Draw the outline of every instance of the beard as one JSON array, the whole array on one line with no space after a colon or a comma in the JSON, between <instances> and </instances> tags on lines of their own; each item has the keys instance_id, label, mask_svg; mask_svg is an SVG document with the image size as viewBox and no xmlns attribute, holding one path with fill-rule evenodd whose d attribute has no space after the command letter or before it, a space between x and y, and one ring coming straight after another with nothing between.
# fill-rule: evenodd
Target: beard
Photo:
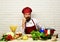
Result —
<instances>
[{"instance_id":1,"label":"beard","mask_svg":"<svg viewBox=\"0 0 60 42\"><path fill-rule=\"evenodd\" d=\"M26 17L26 22L29 22L31 18L32 17Z\"/></svg>"}]
</instances>

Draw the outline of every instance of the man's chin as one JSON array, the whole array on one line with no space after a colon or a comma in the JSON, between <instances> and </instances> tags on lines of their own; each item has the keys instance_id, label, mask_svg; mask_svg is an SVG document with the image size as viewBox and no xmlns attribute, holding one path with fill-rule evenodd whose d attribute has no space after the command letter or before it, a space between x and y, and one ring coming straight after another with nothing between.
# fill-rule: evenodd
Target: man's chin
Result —
<instances>
[{"instance_id":1,"label":"man's chin","mask_svg":"<svg viewBox=\"0 0 60 42\"><path fill-rule=\"evenodd\" d=\"M29 22L31 18L27 18L26 21Z\"/></svg>"}]
</instances>

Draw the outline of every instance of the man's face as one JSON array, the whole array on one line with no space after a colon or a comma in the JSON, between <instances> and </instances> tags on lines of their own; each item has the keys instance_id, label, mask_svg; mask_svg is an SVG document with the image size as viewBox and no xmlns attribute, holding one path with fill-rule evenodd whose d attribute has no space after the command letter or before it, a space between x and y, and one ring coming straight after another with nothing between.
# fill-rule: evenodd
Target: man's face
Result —
<instances>
[{"instance_id":1,"label":"man's face","mask_svg":"<svg viewBox=\"0 0 60 42\"><path fill-rule=\"evenodd\" d=\"M31 18L31 13L24 13L25 15L24 16L28 22Z\"/></svg>"}]
</instances>

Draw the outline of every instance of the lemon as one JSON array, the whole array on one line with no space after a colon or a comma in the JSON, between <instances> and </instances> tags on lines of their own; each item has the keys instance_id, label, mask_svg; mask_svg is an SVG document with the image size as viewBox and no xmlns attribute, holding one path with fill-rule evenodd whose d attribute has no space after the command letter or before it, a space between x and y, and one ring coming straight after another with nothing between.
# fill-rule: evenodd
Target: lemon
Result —
<instances>
[{"instance_id":1,"label":"lemon","mask_svg":"<svg viewBox=\"0 0 60 42\"><path fill-rule=\"evenodd\" d=\"M27 40L28 39L27 35L24 35L23 38L23 40Z\"/></svg>"}]
</instances>

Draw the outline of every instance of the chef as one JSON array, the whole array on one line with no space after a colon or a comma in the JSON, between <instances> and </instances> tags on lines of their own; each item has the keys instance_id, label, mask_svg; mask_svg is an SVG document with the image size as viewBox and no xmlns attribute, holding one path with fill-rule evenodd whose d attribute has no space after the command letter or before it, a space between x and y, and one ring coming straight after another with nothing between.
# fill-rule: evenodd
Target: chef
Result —
<instances>
[{"instance_id":1,"label":"chef","mask_svg":"<svg viewBox=\"0 0 60 42\"><path fill-rule=\"evenodd\" d=\"M24 7L22 11L24 18L22 20L22 27L24 30L25 34L29 34L34 30L38 30L36 29L40 28L38 24L38 21L36 19L32 18L31 17L32 9L29 7L25 7L25 9Z\"/></svg>"}]
</instances>

